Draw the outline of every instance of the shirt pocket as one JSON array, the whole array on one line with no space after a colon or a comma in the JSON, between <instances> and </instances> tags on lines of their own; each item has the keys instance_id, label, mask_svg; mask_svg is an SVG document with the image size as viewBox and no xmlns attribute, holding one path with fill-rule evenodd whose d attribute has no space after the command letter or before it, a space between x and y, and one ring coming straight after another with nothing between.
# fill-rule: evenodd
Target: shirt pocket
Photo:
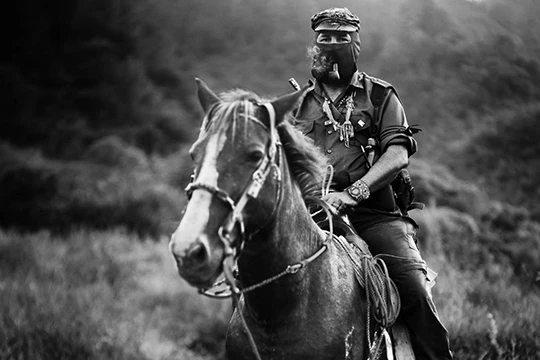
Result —
<instances>
[{"instance_id":1,"label":"shirt pocket","mask_svg":"<svg viewBox=\"0 0 540 360\"><path fill-rule=\"evenodd\" d=\"M370 127L372 120L371 116L367 113L361 110L354 110L351 115L351 116L350 120L353 125L355 133L358 132L368 129Z\"/></svg>"},{"instance_id":2,"label":"shirt pocket","mask_svg":"<svg viewBox=\"0 0 540 360\"><path fill-rule=\"evenodd\" d=\"M351 116L351 123L353 124L354 132L354 137L350 141L353 146L358 146L358 147L367 145L367 141L370 136L370 128L372 120L370 116L364 112L358 111L357 113L353 112Z\"/></svg>"}]
</instances>

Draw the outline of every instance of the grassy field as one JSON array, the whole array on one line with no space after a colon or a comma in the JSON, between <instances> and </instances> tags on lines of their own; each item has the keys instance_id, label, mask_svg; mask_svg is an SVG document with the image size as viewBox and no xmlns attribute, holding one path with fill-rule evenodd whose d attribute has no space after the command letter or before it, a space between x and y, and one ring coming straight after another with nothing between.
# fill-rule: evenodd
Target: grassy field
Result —
<instances>
[{"instance_id":1,"label":"grassy field","mask_svg":"<svg viewBox=\"0 0 540 360\"><path fill-rule=\"evenodd\" d=\"M157 242L135 237L121 231L95 232L81 230L62 237L53 237L45 231L23 236L13 232L0 232L0 359L224 359L223 341L230 310L230 301L210 300L199 295L178 277L167 249L167 238ZM540 297L537 291L527 291L500 278L466 272L459 272L442 257L430 256L429 263L440 275L433 293L442 318L449 330L456 359L540 359Z\"/></svg>"},{"instance_id":2,"label":"grassy field","mask_svg":"<svg viewBox=\"0 0 540 360\"><path fill-rule=\"evenodd\" d=\"M95 232L79 231L65 237L52 238L46 231L26 236L0 231L0 359L181 359L192 360L222 358L222 344L230 311L229 303L212 301L201 297L178 277L165 240L158 242L145 241L120 232Z\"/></svg>"}]
</instances>

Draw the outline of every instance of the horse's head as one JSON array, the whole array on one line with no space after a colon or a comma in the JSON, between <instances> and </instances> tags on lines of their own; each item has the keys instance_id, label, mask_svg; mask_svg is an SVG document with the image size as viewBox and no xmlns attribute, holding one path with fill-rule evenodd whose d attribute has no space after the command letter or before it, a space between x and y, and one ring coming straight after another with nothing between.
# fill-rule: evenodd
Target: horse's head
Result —
<instances>
[{"instance_id":1,"label":"horse's head","mask_svg":"<svg viewBox=\"0 0 540 360\"><path fill-rule=\"evenodd\" d=\"M190 198L178 227L171 237L170 249L176 261L180 275L192 285L201 288L211 286L223 269L223 261L242 246L244 236L257 232L271 219L280 195L281 158L276 127L297 103L303 91L283 96L272 102L264 103L254 94L244 91L237 91L224 94L220 99L201 81L197 79L198 97L205 114L199 137L190 150L190 154L194 162L194 173L192 181L186 190Z\"/></svg>"}]
</instances>

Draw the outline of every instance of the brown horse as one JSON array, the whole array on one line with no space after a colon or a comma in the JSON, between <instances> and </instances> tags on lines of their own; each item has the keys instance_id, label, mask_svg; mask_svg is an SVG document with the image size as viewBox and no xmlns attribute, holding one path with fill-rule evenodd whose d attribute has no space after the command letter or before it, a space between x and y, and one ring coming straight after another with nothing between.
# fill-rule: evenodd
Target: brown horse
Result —
<instances>
[{"instance_id":1,"label":"brown horse","mask_svg":"<svg viewBox=\"0 0 540 360\"><path fill-rule=\"evenodd\" d=\"M230 359L363 359L367 357L366 324L366 298L356 279L351 261L313 221L308 210L307 199L316 194L324 176L325 160L313 144L291 126L286 116L297 104L304 91L289 94L271 102L264 102L251 92L237 90L217 97L202 81L197 80L199 100L206 114L197 140L190 150L195 169L193 181L186 189L190 198L178 227L171 238L170 249L175 258L180 275L194 287L209 288L223 271L235 294L243 293L230 320L226 343L226 351ZM231 271L237 259L238 281L232 277Z\"/></svg>"}]
</instances>

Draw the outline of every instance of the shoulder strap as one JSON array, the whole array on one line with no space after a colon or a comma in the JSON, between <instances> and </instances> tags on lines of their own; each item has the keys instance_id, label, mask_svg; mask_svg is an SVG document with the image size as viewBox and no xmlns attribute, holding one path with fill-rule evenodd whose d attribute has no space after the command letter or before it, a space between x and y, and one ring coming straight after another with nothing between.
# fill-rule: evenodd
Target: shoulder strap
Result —
<instances>
[{"instance_id":1,"label":"shoulder strap","mask_svg":"<svg viewBox=\"0 0 540 360\"><path fill-rule=\"evenodd\" d=\"M375 137L378 132L381 119L383 106L389 98L389 94L393 91L397 95L395 88L389 83L380 79L370 76L365 73L362 73L365 79L364 84L366 86L369 93L371 103L374 107L374 118L371 124L370 129L370 133L372 137Z\"/></svg>"}]
</instances>

